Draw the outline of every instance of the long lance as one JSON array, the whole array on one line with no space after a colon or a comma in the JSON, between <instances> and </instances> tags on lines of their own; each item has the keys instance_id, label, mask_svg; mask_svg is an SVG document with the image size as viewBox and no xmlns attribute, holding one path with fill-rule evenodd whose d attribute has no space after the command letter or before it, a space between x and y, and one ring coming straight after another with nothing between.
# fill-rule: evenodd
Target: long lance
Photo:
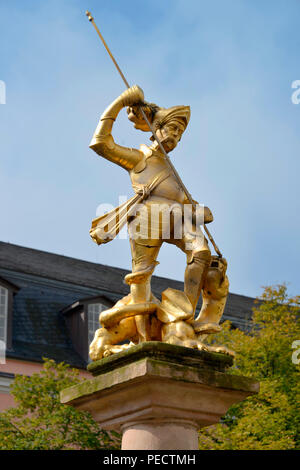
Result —
<instances>
[{"instance_id":1,"label":"long lance","mask_svg":"<svg viewBox=\"0 0 300 470\"><path fill-rule=\"evenodd\" d=\"M181 187L190 203L191 203L194 209L197 210L197 206L183 182L180 177L177 171L171 161L160 140L156 134L154 128L148 119L141 105L139 109L153 136L163 153L169 166L175 177L180 187ZM120 68L117 62L111 52L104 38L98 28L90 12L86 10L86 15L91 23L92 23L106 50L111 58L127 88L131 88ZM222 255L211 234L203 222L203 226L206 233L216 252L221 259Z\"/></svg>"}]
</instances>

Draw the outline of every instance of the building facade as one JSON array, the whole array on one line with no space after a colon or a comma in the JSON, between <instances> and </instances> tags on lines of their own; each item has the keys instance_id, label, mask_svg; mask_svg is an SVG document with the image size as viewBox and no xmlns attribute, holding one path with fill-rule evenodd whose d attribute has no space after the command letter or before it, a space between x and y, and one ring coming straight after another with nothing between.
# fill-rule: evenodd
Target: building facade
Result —
<instances>
[{"instance_id":1,"label":"building facade","mask_svg":"<svg viewBox=\"0 0 300 470\"><path fill-rule=\"evenodd\" d=\"M53 359L57 362L63 361L80 370L83 376L89 376L85 369L88 363L88 348L96 330L99 326L98 318L101 311L110 307L129 292L129 287L123 283L124 276L129 272L123 269L89 262L7 243L0 242L0 391L0 411L13 405L13 399L8 390L16 374L30 375L42 369L43 357ZM254 299L230 293L228 299L222 321L229 319L234 327L246 330L251 319ZM183 290L182 282L160 277L152 276L152 289L155 296L160 297L161 292L168 287Z\"/></svg>"}]
</instances>

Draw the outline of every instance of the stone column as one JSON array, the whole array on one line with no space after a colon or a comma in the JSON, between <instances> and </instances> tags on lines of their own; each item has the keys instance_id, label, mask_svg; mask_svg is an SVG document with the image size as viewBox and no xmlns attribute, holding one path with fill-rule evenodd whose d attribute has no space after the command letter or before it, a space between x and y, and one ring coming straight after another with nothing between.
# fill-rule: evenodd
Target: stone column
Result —
<instances>
[{"instance_id":1,"label":"stone column","mask_svg":"<svg viewBox=\"0 0 300 470\"><path fill-rule=\"evenodd\" d=\"M103 429L122 432L122 450L198 450L197 429L217 423L232 405L259 391L259 384L249 378L229 374L225 371L232 363L232 358L225 355L205 352L159 342L146 342L91 364L87 367L94 377L61 392L61 402L90 412Z\"/></svg>"}]
</instances>

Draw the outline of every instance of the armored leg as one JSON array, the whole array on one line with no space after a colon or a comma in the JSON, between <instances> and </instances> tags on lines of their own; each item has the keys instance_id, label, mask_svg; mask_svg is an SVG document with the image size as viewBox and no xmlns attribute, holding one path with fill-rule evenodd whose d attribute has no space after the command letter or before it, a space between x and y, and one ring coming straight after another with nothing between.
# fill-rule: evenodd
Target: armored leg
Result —
<instances>
[{"instance_id":1,"label":"armored leg","mask_svg":"<svg viewBox=\"0 0 300 470\"><path fill-rule=\"evenodd\" d=\"M137 240L131 239L130 241L132 254L132 273L125 277L125 281L130 285L132 298L133 302L137 303L150 302L152 298L150 280L151 282L151 276L157 264L158 264L156 260L162 243L158 240L153 241L151 240ZM135 320L140 342L148 341L151 340L151 323L149 315L136 315Z\"/></svg>"},{"instance_id":2,"label":"armored leg","mask_svg":"<svg viewBox=\"0 0 300 470\"><path fill-rule=\"evenodd\" d=\"M159 240L151 241L153 240L137 240L131 239L130 242L132 257L132 272L137 275L138 272L148 274L150 277L158 263L156 260L160 250L162 242Z\"/></svg>"},{"instance_id":3,"label":"armored leg","mask_svg":"<svg viewBox=\"0 0 300 470\"><path fill-rule=\"evenodd\" d=\"M219 322L223 314L229 290L229 282L226 273L227 263L224 258L213 257L206 276L202 293L203 301L201 310L194 324L195 331L204 334L215 333L220 331Z\"/></svg>"},{"instance_id":4,"label":"armored leg","mask_svg":"<svg viewBox=\"0 0 300 470\"><path fill-rule=\"evenodd\" d=\"M190 261L190 257L188 254L188 261L187 266L185 271L184 286L184 291L192 304L195 311L201 292L204 282L207 271L209 266L211 255L209 250L193 253Z\"/></svg>"},{"instance_id":5,"label":"armored leg","mask_svg":"<svg viewBox=\"0 0 300 470\"><path fill-rule=\"evenodd\" d=\"M193 311L195 311L204 283L208 268L210 264L211 256L207 241L201 232L194 227L194 232L191 231L185 234L181 240L174 240L170 242L179 247L187 256L187 263L184 280L184 291L193 307Z\"/></svg>"}]
</instances>

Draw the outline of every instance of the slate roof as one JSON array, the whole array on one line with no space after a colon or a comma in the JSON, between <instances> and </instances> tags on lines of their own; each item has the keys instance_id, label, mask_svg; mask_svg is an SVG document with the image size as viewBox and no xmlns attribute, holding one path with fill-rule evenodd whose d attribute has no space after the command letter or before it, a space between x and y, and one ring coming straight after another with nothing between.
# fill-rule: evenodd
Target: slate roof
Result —
<instances>
[{"instance_id":1,"label":"slate roof","mask_svg":"<svg viewBox=\"0 0 300 470\"><path fill-rule=\"evenodd\" d=\"M42 361L42 357L52 358L58 361L64 361L76 367L85 368L85 362L74 349L68 334L62 310L78 300L101 295L113 303L129 292L129 287L123 283L124 276L129 272L123 269L89 262L7 243L0 242L0 276L20 289L14 296L13 313L13 337L12 350L7 352L7 356L28 360ZM247 329L247 323L251 318L254 299L249 297L233 294L229 295L223 318L231 320L233 325L242 329ZM161 277L153 276L152 281L152 289L155 295L159 297L162 291L169 287L183 290L183 282Z\"/></svg>"}]
</instances>

